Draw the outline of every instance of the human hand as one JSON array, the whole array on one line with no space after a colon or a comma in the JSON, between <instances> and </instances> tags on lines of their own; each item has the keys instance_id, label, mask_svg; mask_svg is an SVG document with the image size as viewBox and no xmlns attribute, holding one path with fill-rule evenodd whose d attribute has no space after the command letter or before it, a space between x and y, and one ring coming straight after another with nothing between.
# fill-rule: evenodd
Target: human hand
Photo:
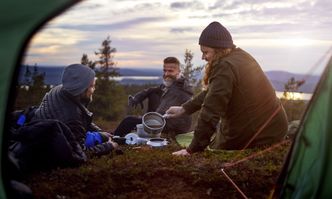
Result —
<instances>
[{"instance_id":1,"label":"human hand","mask_svg":"<svg viewBox=\"0 0 332 199\"><path fill-rule=\"evenodd\" d=\"M141 107L142 110L144 107L144 106L142 102L138 102L135 98L134 96L130 95L128 97L128 106L130 106L136 108L139 103Z\"/></svg>"},{"instance_id":2,"label":"human hand","mask_svg":"<svg viewBox=\"0 0 332 199\"><path fill-rule=\"evenodd\" d=\"M103 132L98 132L101 134L107 137L108 138L112 137L112 134L111 133L102 131Z\"/></svg>"},{"instance_id":3,"label":"human hand","mask_svg":"<svg viewBox=\"0 0 332 199\"><path fill-rule=\"evenodd\" d=\"M115 142L110 138L108 142L112 144L113 148L116 149L119 147L118 143Z\"/></svg>"},{"instance_id":4,"label":"human hand","mask_svg":"<svg viewBox=\"0 0 332 199\"><path fill-rule=\"evenodd\" d=\"M191 154L187 152L189 151L185 150L187 149L183 149L172 153L172 155L179 156L188 156Z\"/></svg>"},{"instance_id":5,"label":"human hand","mask_svg":"<svg viewBox=\"0 0 332 199\"><path fill-rule=\"evenodd\" d=\"M185 109L181 106L172 106L166 111L165 118L175 118L180 116L185 113Z\"/></svg>"}]
</instances>

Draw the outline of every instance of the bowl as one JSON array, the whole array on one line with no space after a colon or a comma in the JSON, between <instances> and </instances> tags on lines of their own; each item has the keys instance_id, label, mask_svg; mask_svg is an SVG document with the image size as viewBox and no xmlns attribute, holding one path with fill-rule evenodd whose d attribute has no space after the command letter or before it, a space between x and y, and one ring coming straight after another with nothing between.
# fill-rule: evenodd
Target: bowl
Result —
<instances>
[{"instance_id":1,"label":"bowl","mask_svg":"<svg viewBox=\"0 0 332 199\"><path fill-rule=\"evenodd\" d=\"M167 145L168 143L166 139L162 138L151 138L146 144L154 148L161 148Z\"/></svg>"},{"instance_id":2,"label":"bowl","mask_svg":"<svg viewBox=\"0 0 332 199\"><path fill-rule=\"evenodd\" d=\"M142 122L144 131L152 137L160 137L160 135L162 131L166 124L166 121L164 117L160 114L156 112L149 112L145 114L144 114L142 118Z\"/></svg>"}]
</instances>

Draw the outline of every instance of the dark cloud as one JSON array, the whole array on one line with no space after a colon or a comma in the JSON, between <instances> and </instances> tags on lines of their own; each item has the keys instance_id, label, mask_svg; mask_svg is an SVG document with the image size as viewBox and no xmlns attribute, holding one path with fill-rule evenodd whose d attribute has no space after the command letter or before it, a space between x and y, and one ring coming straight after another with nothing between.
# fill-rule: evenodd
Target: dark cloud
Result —
<instances>
[{"instance_id":1,"label":"dark cloud","mask_svg":"<svg viewBox=\"0 0 332 199\"><path fill-rule=\"evenodd\" d=\"M163 17L141 17L139 18L132 19L130 20L124 21L108 24L83 24L79 25L71 24L65 24L56 26L54 27L66 29L71 29L83 31L99 31L117 29L124 29L133 27L137 25L153 22L156 22L163 21L167 18Z\"/></svg>"},{"instance_id":2,"label":"dark cloud","mask_svg":"<svg viewBox=\"0 0 332 199\"><path fill-rule=\"evenodd\" d=\"M191 1L193 2L177 2L171 3L170 8L173 9L192 9L196 10L200 9L204 9L204 5L200 2L196 1Z\"/></svg>"}]
</instances>

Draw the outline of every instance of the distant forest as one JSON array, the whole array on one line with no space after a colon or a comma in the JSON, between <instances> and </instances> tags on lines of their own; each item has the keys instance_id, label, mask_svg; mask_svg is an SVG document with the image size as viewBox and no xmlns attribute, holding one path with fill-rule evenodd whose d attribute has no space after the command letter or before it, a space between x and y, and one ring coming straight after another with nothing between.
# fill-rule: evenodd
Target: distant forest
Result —
<instances>
[{"instance_id":1,"label":"distant forest","mask_svg":"<svg viewBox=\"0 0 332 199\"><path fill-rule=\"evenodd\" d=\"M126 77L117 82L124 85L137 84L135 85L154 84L160 84L162 81L162 68L117 68L119 75ZM276 91L284 92L284 85L289 79L293 77L298 80L302 79L306 80L305 84L300 87L298 92L309 93L313 93L315 87L318 82L320 77L317 75L312 75L296 74L283 71L267 71L266 74ZM44 73L44 83L47 85L57 85L61 83L61 75L63 70L65 66L37 66L38 73ZM27 83L27 78L26 71L30 71L32 74L35 66L22 65L20 72L18 84L23 85ZM134 76L149 77L160 77L157 79L139 79L129 78ZM195 76L196 79L200 79L203 75L200 73L196 73Z\"/></svg>"}]
</instances>

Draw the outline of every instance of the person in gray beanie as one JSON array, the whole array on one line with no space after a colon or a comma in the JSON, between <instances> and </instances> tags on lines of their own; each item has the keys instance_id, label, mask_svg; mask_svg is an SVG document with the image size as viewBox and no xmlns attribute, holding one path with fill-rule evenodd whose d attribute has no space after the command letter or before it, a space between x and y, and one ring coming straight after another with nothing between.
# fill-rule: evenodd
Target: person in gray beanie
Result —
<instances>
[{"instance_id":1,"label":"person in gray beanie","mask_svg":"<svg viewBox=\"0 0 332 199\"><path fill-rule=\"evenodd\" d=\"M203 30L199 38L199 43L202 54L202 59L207 62L202 83L203 87L202 91L192 99L179 106L170 107L166 112L169 118L175 118L183 114L191 114L199 110L197 122L194 132L194 136L190 145L186 148L172 154L181 156L202 151L208 146L214 149L236 150L273 144L282 140L287 132L287 116L270 82L255 59L248 53L234 45L232 37L230 33L223 25L218 22L212 22ZM215 132L214 140L210 140Z\"/></svg>"},{"instance_id":2,"label":"person in gray beanie","mask_svg":"<svg viewBox=\"0 0 332 199\"><path fill-rule=\"evenodd\" d=\"M95 72L87 66L80 64L73 64L66 67L65 68L62 75L62 84L51 89L44 97L41 103L35 112L32 121L38 120L53 119L64 123L69 127L77 141L84 151L93 156L96 155L107 154L117 147L117 144L110 139L110 134L102 132L101 129L92 122L92 113L87 108L88 104L92 101L92 96L95 89Z\"/></svg>"},{"instance_id":3,"label":"person in gray beanie","mask_svg":"<svg viewBox=\"0 0 332 199\"><path fill-rule=\"evenodd\" d=\"M84 66L80 64L73 64L66 67L62 75L62 88L74 96L78 96L78 95L83 93L90 85L94 80L95 76L95 72L91 68Z\"/></svg>"}]
</instances>

